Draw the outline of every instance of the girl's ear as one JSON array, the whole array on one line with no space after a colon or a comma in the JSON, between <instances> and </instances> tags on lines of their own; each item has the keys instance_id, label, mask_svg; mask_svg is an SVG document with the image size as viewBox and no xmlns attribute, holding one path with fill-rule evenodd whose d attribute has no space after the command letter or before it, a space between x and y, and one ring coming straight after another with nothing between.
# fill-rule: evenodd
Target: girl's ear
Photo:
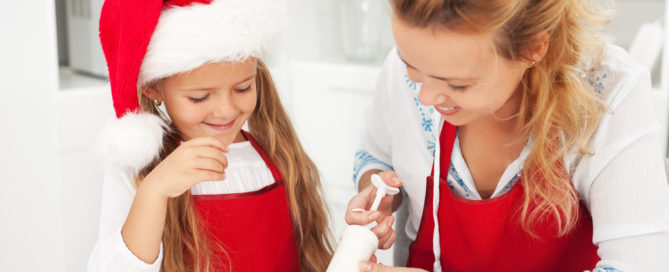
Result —
<instances>
[{"instance_id":1,"label":"girl's ear","mask_svg":"<svg viewBox=\"0 0 669 272\"><path fill-rule=\"evenodd\" d=\"M152 84L145 86L141 87L141 91L143 95L147 97L151 100L154 100L163 101L162 92L159 91L157 84Z\"/></svg>"}]
</instances>

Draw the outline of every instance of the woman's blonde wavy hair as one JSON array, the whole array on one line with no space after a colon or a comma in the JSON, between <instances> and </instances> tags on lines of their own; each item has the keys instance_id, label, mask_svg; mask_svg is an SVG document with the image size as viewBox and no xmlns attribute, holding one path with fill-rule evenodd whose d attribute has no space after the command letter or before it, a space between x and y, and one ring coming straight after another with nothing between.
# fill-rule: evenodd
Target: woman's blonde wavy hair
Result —
<instances>
[{"instance_id":1,"label":"woman's blonde wavy hair","mask_svg":"<svg viewBox=\"0 0 669 272\"><path fill-rule=\"evenodd\" d=\"M296 235L301 271L325 271L332 255L331 233L328 224L328 211L322 196L322 188L318 171L315 165L303 150L289 119L281 103L270 73L264 63L258 59L256 83L257 89L257 106L248 120L249 132L277 167L284 179L287 199ZM168 200L167 215L162 238L164 253L161 271L213 271L212 263L215 257L211 252L223 252L227 256L220 256L230 260L223 248L224 241L212 241L206 238L203 224L196 215L190 190L180 196ZM174 127L164 137L164 147L158 159L141 171L136 179L138 184L157 165L178 146L179 138ZM138 88L138 96L142 110L159 116L170 123L169 118L147 97L142 93L141 88L159 88L159 80ZM188 262L188 259L201 261Z\"/></svg>"},{"instance_id":2,"label":"woman's blonde wavy hair","mask_svg":"<svg viewBox=\"0 0 669 272\"><path fill-rule=\"evenodd\" d=\"M595 7L585 0L390 0L396 17L414 27L433 29L436 33L441 29L485 34L490 33L493 38L492 44L498 55L510 60L534 61L529 54L531 48L537 44L536 36L545 31L550 37L547 52L542 60L526 71L521 81L522 101L518 115L520 135L528 135L521 141L526 142L531 134L533 145L524 165L523 173L524 199L520 213L520 222L523 229L533 236L536 224L551 216L557 221L556 234L562 236L570 232L577 223L580 199L571 182L561 158L572 150L582 155L591 154L587 146L598 125L600 118L607 110L606 104L594 95L593 90L585 80L591 66L599 64L602 54L603 43L597 38L600 31L609 22L610 12L595 11Z\"/></svg>"}]
</instances>

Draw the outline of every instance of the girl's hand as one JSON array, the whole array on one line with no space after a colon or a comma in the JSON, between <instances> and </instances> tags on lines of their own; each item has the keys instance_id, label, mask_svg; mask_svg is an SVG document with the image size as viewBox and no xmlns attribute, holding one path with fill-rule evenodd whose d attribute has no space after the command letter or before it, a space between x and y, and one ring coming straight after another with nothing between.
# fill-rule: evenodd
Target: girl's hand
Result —
<instances>
[{"instance_id":1,"label":"girl's hand","mask_svg":"<svg viewBox=\"0 0 669 272\"><path fill-rule=\"evenodd\" d=\"M345 217L346 223L350 225L366 225L374 221L379 224L371 229L379 239L379 249L390 249L396 238L396 234L392 228L394 221L392 214L393 210L393 199L401 194L393 195L388 195L384 196L379 205L378 211L368 211L371 207L373 201L376 195L376 188L370 184L350 200ZM402 183L393 171L386 171L378 174L388 186L399 188Z\"/></svg>"},{"instance_id":2,"label":"girl's hand","mask_svg":"<svg viewBox=\"0 0 669 272\"><path fill-rule=\"evenodd\" d=\"M225 170L228 165L227 159L224 153L229 151L227 147L220 141L212 137L201 137L184 142L178 147L160 163L147 175L140 186L151 187L150 191L158 194L162 197L176 197L182 194L196 184L202 181L219 180L225 179Z\"/></svg>"},{"instance_id":3,"label":"girl's hand","mask_svg":"<svg viewBox=\"0 0 669 272\"><path fill-rule=\"evenodd\" d=\"M413 268L395 267L391 267L380 264L378 264L374 262L369 262L361 261L359 266L359 270L362 272L426 272L425 270L421 269Z\"/></svg>"}]
</instances>

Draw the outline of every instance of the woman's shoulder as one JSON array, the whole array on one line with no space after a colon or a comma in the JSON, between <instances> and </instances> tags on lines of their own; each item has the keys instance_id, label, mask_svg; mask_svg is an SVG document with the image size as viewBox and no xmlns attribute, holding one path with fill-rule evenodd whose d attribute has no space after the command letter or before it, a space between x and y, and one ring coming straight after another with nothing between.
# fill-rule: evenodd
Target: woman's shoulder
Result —
<instances>
[{"instance_id":1,"label":"woman's shoulder","mask_svg":"<svg viewBox=\"0 0 669 272\"><path fill-rule=\"evenodd\" d=\"M615 45L607 45L604 49L604 53L600 65L590 70L586 78L594 93L608 105L608 109L602 117L594 134L588 144L588 150L591 154L579 155L576 149L566 155L565 162L569 167L573 181L578 191L583 195L587 195L592 184L611 161L619 157L622 151L630 147L634 142L650 140L647 135L660 132L661 127L655 116L652 99L652 88L649 71L627 54L625 50ZM630 163L649 163L653 158L650 156L642 158L631 157L621 159Z\"/></svg>"},{"instance_id":2,"label":"woman's shoulder","mask_svg":"<svg viewBox=\"0 0 669 272\"><path fill-rule=\"evenodd\" d=\"M599 64L587 70L584 77L589 86L591 86L594 94L605 102L614 110L624 98L628 96L631 92L650 92L651 88L649 71L643 66L635 60L622 48L616 45L608 44L603 49L603 54Z\"/></svg>"}]
</instances>

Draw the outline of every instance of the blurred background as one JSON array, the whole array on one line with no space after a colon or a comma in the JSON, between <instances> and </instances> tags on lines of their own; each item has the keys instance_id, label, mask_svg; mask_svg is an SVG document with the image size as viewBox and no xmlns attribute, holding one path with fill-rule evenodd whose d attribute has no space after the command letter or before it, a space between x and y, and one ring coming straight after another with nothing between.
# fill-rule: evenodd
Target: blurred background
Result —
<instances>
[{"instance_id":1,"label":"blurred background","mask_svg":"<svg viewBox=\"0 0 669 272\"><path fill-rule=\"evenodd\" d=\"M103 0L28 0L20 1L0 0L0 155L0 271L85 271L88 256L97 239L103 168L101 162L91 150L101 129L109 119L114 117L105 64L97 37L97 21ZM305 148L320 169L333 219L332 226L336 239L344 228L344 208L355 192L352 181L353 158L364 122L362 117L371 101L372 92L384 58L393 45L390 23L390 11L386 0L276 0L284 2L288 16L285 48L266 57L279 88L280 94ZM631 54L652 71L656 114L648 118L657 118L664 126L666 139L669 68L669 50L669 37L666 33L665 13L669 10L664 0L614 0L618 13L606 31L606 39L629 50ZM392 264L392 250L376 252L382 263Z\"/></svg>"}]
</instances>

